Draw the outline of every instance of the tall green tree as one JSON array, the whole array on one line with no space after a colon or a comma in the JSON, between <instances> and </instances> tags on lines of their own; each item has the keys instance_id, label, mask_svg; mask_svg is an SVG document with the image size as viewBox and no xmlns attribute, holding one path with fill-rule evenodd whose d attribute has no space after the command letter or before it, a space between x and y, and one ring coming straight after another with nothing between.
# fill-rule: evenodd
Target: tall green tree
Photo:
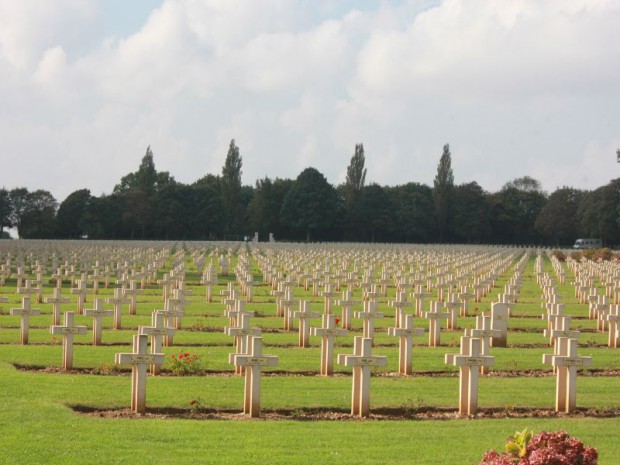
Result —
<instances>
[{"instance_id":1,"label":"tall green tree","mask_svg":"<svg viewBox=\"0 0 620 465\"><path fill-rule=\"evenodd\" d=\"M73 192L61 203L58 209L57 216L58 236L66 238L78 238L87 233L88 227L88 216L91 198L90 190L86 189L82 189Z\"/></svg>"},{"instance_id":2,"label":"tall green tree","mask_svg":"<svg viewBox=\"0 0 620 465\"><path fill-rule=\"evenodd\" d=\"M242 160L239 149L236 145L233 138L230 143L229 148L222 171L221 183L223 204L225 209L226 227L228 232L240 233L238 229L241 225L242 217L241 192L242 188L241 182L242 166Z\"/></svg>"},{"instance_id":3,"label":"tall green tree","mask_svg":"<svg viewBox=\"0 0 620 465\"><path fill-rule=\"evenodd\" d=\"M365 167L365 156L363 144L361 143L355 145L354 153L347 168L347 172L345 182L343 188L345 212L346 236L348 239L352 239L359 235L359 228L361 219L360 204L363 189L364 189L367 170Z\"/></svg>"},{"instance_id":4,"label":"tall green tree","mask_svg":"<svg viewBox=\"0 0 620 465\"><path fill-rule=\"evenodd\" d=\"M439 241L443 242L452 202L454 186L454 177L451 165L451 154L449 144L443 146L443 152L440 158L437 169L437 173L434 180L433 189L433 197L435 209L436 224L439 232Z\"/></svg>"},{"instance_id":5,"label":"tall green tree","mask_svg":"<svg viewBox=\"0 0 620 465\"><path fill-rule=\"evenodd\" d=\"M9 228L12 227L12 208L10 195L9 191L4 188L0 189L0 238L3 234L5 227Z\"/></svg>"},{"instance_id":6,"label":"tall green tree","mask_svg":"<svg viewBox=\"0 0 620 465\"><path fill-rule=\"evenodd\" d=\"M339 207L338 195L334 188L319 171L314 168L306 168L298 176L284 199L281 212L283 220L290 225L291 229L304 237L307 242L313 240L322 240L330 237L338 227L337 222Z\"/></svg>"}]
</instances>

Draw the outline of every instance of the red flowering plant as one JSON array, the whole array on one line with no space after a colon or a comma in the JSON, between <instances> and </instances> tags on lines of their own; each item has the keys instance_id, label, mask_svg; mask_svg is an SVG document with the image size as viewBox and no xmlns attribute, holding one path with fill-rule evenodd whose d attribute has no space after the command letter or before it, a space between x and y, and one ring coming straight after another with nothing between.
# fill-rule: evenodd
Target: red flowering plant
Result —
<instances>
[{"instance_id":1,"label":"red flowering plant","mask_svg":"<svg viewBox=\"0 0 620 465\"><path fill-rule=\"evenodd\" d=\"M541 432L535 435L526 429L522 432L518 432L506 442L505 452L500 454L494 450L487 451L479 465L597 465L598 453L596 449L590 446L585 446L580 440L569 436L566 431L546 432Z\"/></svg>"},{"instance_id":2,"label":"red flowering plant","mask_svg":"<svg viewBox=\"0 0 620 465\"><path fill-rule=\"evenodd\" d=\"M175 375L192 375L200 373L202 370L202 363L199 356L196 354L191 354L188 352L183 352L178 354L173 354L167 359L171 370Z\"/></svg>"}]
</instances>

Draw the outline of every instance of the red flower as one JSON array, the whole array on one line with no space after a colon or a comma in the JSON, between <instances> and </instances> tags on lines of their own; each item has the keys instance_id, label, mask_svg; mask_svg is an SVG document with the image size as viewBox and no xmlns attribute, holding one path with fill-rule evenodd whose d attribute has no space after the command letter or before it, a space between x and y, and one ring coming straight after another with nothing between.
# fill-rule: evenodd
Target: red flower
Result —
<instances>
[{"instance_id":1,"label":"red flower","mask_svg":"<svg viewBox=\"0 0 620 465\"><path fill-rule=\"evenodd\" d=\"M338 324L340 323L341 319L339 318L335 318L335 323Z\"/></svg>"}]
</instances>

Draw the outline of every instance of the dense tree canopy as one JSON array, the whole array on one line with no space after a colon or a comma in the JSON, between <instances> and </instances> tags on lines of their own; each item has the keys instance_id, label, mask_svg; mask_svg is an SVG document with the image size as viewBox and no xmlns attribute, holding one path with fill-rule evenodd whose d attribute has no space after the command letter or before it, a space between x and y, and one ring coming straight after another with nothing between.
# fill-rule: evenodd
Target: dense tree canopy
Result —
<instances>
[{"instance_id":1,"label":"dense tree canopy","mask_svg":"<svg viewBox=\"0 0 620 465\"><path fill-rule=\"evenodd\" d=\"M575 238L579 237L578 209L580 204L586 195L584 191L566 187L557 190L550 195L547 201L540 211L535 222L535 228L539 233L555 242L556 245L567 245L573 243Z\"/></svg>"},{"instance_id":2,"label":"dense tree canopy","mask_svg":"<svg viewBox=\"0 0 620 465\"><path fill-rule=\"evenodd\" d=\"M94 196L86 188L70 193L59 205L51 193L40 189L31 192L23 187L0 189L0 237L6 228L15 228L21 238L55 238L205 240L240 239L258 233L262 241L272 232L278 240L397 242L448 242L570 246L577 237L601 238L606 245L620 245L620 178L591 191L562 187L548 196L542 189L539 181L527 176L507 182L498 192L486 192L476 181L455 186L449 144L444 146L432 187L414 182L396 186L366 185L364 144L357 144L346 171L346 180L336 189L316 168L305 168L295 179L261 178L253 186L241 184L242 159L234 138L230 144L221 175L208 173L191 184L178 183L169 173L157 171L153 151L148 147L136 171L123 176L110 194Z\"/></svg>"},{"instance_id":3,"label":"dense tree canopy","mask_svg":"<svg viewBox=\"0 0 620 465\"><path fill-rule=\"evenodd\" d=\"M307 241L321 237L329 237L339 227L338 220L339 200L336 191L319 171L314 168L307 168L300 173L284 198L281 211L282 218L299 238L303 238Z\"/></svg>"}]
</instances>

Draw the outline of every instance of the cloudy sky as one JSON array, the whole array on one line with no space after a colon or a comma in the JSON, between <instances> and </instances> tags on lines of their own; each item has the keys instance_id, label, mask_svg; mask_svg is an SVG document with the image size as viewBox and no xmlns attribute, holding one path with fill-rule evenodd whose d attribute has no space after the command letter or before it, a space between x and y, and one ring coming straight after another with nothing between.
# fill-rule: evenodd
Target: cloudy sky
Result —
<instances>
[{"instance_id":1,"label":"cloudy sky","mask_svg":"<svg viewBox=\"0 0 620 465\"><path fill-rule=\"evenodd\" d=\"M158 170L168 171L180 182L191 183L208 173L220 174L231 138L236 140L243 158L243 184L252 184L261 177L295 178L304 167L315 166L333 185L342 182L356 143L364 143L369 181L391 186L412 181L432 185L443 144L450 143L456 184L475 181L492 193L514 178L528 175L540 180L547 192L563 186L592 189L620 176L615 154L620 141L620 2L616 0L417 0L403 1L299 0L0 0L0 186L48 189L60 201L77 189L88 188L95 196L110 192L123 175L136 170L149 144Z\"/></svg>"}]
</instances>

